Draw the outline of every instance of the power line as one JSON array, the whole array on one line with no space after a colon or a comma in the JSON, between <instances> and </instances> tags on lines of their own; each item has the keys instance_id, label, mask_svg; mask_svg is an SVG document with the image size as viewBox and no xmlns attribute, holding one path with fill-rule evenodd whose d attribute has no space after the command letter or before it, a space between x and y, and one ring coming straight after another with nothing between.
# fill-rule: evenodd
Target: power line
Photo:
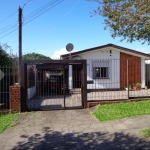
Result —
<instances>
[{"instance_id":1,"label":"power line","mask_svg":"<svg viewBox=\"0 0 150 150\"><path fill-rule=\"evenodd\" d=\"M39 11L44 8L48 5L52 3L52 1L55 1L56 3L56 0L52 0L50 1L44 5L30 13L31 14L26 15L25 18L26 18L31 15L37 12L38 11Z\"/></svg>"},{"instance_id":2,"label":"power line","mask_svg":"<svg viewBox=\"0 0 150 150\"><path fill-rule=\"evenodd\" d=\"M52 7L51 8L48 8L48 10L44 11L43 13L41 13L42 11L40 10L45 9L50 3L51 5L59 1L58 0L52 0L44 5L45 5L37 9L31 13L26 16L25 17L26 20L29 20L30 18L33 18L33 17L36 18L36 17L33 16L37 15L37 17L40 16L39 13L43 14L45 12L52 8ZM2 30L10 26L8 26L0 30ZM26 19L27 17L30 17L28 19ZM61 2L63 2L61 1ZM36 13L34 14L34 13ZM31 16L31 15L33 15ZM30 0L31 1L31 0ZM53 2L52 1L53 1ZM59 3L60 3L60 2ZM58 4L58 3L57 3ZM46 6L46 7L45 6ZM53 6L54 7L54 6ZM38 13L37 12L38 12ZM33 19L32 19L33 20ZM16 23L17 24L17 23Z\"/></svg>"},{"instance_id":3,"label":"power line","mask_svg":"<svg viewBox=\"0 0 150 150\"><path fill-rule=\"evenodd\" d=\"M1 37L0 38L1 39L12 33L18 29L17 27L16 29L15 29Z\"/></svg>"},{"instance_id":4,"label":"power line","mask_svg":"<svg viewBox=\"0 0 150 150\"><path fill-rule=\"evenodd\" d=\"M0 30L1 31L5 30L10 27L18 23L17 20L16 22L9 25L1 29Z\"/></svg>"},{"instance_id":5,"label":"power line","mask_svg":"<svg viewBox=\"0 0 150 150\"><path fill-rule=\"evenodd\" d=\"M6 20L11 17L18 12L16 11L4 19L0 21L0 23L4 22ZM23 6L23 8L30 2L33 0L28 0Z\"/></svg>"},{"instance_id":6,"label":"power line","mask_svg":"<svg viewBox=\"0 0 150 150\"><path fill-rule=\"evenodd\" d=\"M17 27L17 24L15 24L13 25L9 27L8 27L0 32L0 34L2 34L8 31L9 30L14 28Z\"/></svg>"},{"instance_id":7,"label":"power line","mask_svg":"<svg viewBox=\"0 0 150 150\"><path fill-rule=\"evenodd\" d=\"M37 15L49 7L49 6L53 5L54 3L58 2L58 0L56 1L56 0L52 0L43 6L37 9L31 13L24 17L24 22L25 20L29 19L35 16L35 15ZM60 1L60 0L59 1Z\"/></svg>"},{"instance_id":8,"label":"power line","mask_svg":"<svg viewBox=\"0 0 150 150\"><path fill-rule=\"evenodd\" d=\"M46 12L59 4L65 0L61 0L61 1L53 6L52 6L40 14L31 19L22 25L25 25L33 20Z\"/></svg>"},{"instance_id":9,"label":"power line","mask_svg":"<svg viewBox=\"0 0 150 150\"><path fill-rule=\"evenodd\" d=\"M34 11L26 16L25 16L25 18L30 17L28 19L26 19L28 21L30 19L31 20L32 19L33 20L32 18L34 17L36 18L35 15L38 15L38 13L41 13L42 8L44 10L47 7L47 5L51 4L52 5L52 1L53 3L56 2L56 0L52 0L44 5L45 5L37 9ZM0 34L5 33L7 30L9 30L14 27L15 25L17 26L18 22L16 21L16 23L15 24L12 24L1 29L0 29L1 32L0 32ZM23 7L25 6L25 4L29 3L31 0L26 3L25 3ZM33 14L36 13L36 14ZM39 12L37 13L37 12ZM31 16L31 15L33 15ZM46 6L46 7L45 7Z\"/></svg>"},{"instance_id":10,"label":"power line","mask_svg":"<svg viewBox=\"0 0 150 150\"><path fill-rule=\"evenodd\" d=\"M4 19L0 21L0 23L4 22L6 20L11 17L15 14L17 13L17 11L15 12Z\"/></svg>"},{"instance_id":11,"label":"power line","mask_svg":"<svg viewBox=\"0 0 150 150\"><path fill-rule=\"evenodd\" d=\"M51 31L54 29L55 29L56 26L62 21L64 17L68 15L78 4L81 0L78 0L72 8L60 18L56 25L55 25Z\"/></svg>"},{"instance_id":12,"label":"power line","mask_svg":"<svg viewBox=\"0 0 150 150\"><path fill-rule=\"evenodd\" d=\"M65 0L62 0L58 2L58 0L51 0L54 1L53 3L56 3L55 5L52 6L50 5L52 7L50 7L46 9L47 10L39 11L39 9L41 9L41 8L44 7L44 9L46 8L44 6L46 6L45 5L39 8L40 8L32 12L32 13L29 14L29 15L26 15L28 16L34 12L38 10L39 11L38 13L34 14L34 16L33 17L31 17L31 19L27 19L27 21L23 25L25 25L33 20L38 17L47 12L49 10L56 6ZM16 31L18 29L18 27L17 28L15 28L17 26L17 23L11 26L10 25L0 30L5 30L1 32L0 33L4 33L7 32L8 30L13 29L13 30L1 37L0 37L1 40L4 37L12 33L12 32ZM56 3L57 1L58 3ZM49 3L51 3L49 2ZM47 5L47 4L46 4ZM14 28L14 29L13 28Z\"/></svg>"}]
</instances>

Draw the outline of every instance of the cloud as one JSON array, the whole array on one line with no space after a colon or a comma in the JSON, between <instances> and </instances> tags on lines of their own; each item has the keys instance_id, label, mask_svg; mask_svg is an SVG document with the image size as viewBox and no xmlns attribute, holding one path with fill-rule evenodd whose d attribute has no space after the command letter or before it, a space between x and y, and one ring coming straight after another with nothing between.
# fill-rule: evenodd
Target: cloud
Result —
<instances>
[{"instance_id":1,"label":"cloud","mask_svg":"<svg viewBox=\"0 0 150 150\"><path fill-rule=\"evenodd\" d=\"M60 55L67 54L70 52L67 52L65 48L63 48L59 50L54 52L54 54L50 57L53 59L60 59Z\"/></svg>"},{"instance_id":2,"label":"cloud","mask_svg":"<svg viewBox=\"0 0 150 150\"><path fill-rule=\"evenodd\" d=\"M54 52L54 54L50 57L53 59L60 59L60 56L64 54L68 54L69 52L65 49L67 48L63 48L59 50ZM76 52L78 50L73 50L73 52Z\"/></svg>"},{"instance_id":3,"label":"cloud","mask_svg":"<svg viewBox=\"0 0 150 150\"><path fill-rule=\"evenodd\" d=\"M150 49L142 48L138 48L135 50L145 53L150 53Z\"/></svg>"},{"instance_id":4,"label":"cloud","mask_svg":"<svg viewBox=\"0 0 150 150\"><path fill-rule=\"evenodd\" d=\"M47 50L39 50L38 53L44 55L48 56L49 55L49 51Z\"/></svg>"}]
</instances>

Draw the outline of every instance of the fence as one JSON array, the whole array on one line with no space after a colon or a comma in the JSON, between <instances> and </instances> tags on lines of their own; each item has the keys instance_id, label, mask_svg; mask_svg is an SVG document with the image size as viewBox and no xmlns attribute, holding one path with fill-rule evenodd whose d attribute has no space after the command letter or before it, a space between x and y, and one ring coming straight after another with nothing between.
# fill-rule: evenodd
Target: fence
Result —
<instances>
[{"instance_id":1,"label":"fence","mask_svg":"<svg viewBox=\"0 0 150 150\"><path fill-rule=\"evenodd\" d=\"M117 59L87 59L87 74L86 72L87 80L87 101L96 101L119 100L143 98L150 98L150 65L149 60L144 60L138 57L134 58L127 58ZM71 65L70 64L65 68L63 68L65 76L62 75L62 68L51 65L51 69L48 65L39 66L35 65L28 66L27 71L27 98L30 103L30 99L35 96L44 97L42 95L50 97L47 102L49 105L49 100L51 97L54 102L58 101L63 98L64 92L63 88L65 88L69 91L66 91L66 105L70 106L70 101L72 105L76 101L82 99L83 95L81 93L82 81L81 77L82 73L80 65L75 64ZM15 71L13 67L1 66L0 69L0 111L5 111L9 110L9 86L13 85L16 80L16 76ZM43 104L36 101L33 101L34 105L38 105L34 103ZM45 67L43 71L43 66ZM40 101L43 102L43 99ZM53 81L52 79L56 79ZM65 83L64 85L61 83Z\"/></svg>"},{"instance_id":2,"label":"fence","mask_svg":"<svg viewBox=\"0 0 150 150\"><path fill-rule=\"evenodd\" d=\"M87 96L87 100L90 101L115 100L121 100L128 99L143 98L150 97L150 65L147 61L142 59L138 57L134 58L130 57L132 58L116 59L88 59L87 62L87 89L88 91Z\"/></svg>"},{"instance_id":3,"label":"fence","mask_svg":"<svg viewBox=\"0 0 150 150\"><path fill-rule=\"evenodd\" d=\"M14 85L16 78L16 73L15 75L14 67L6 66L0 66L0 113L9 111L10 106L9 101L10 103L9 98L9 87L12 85Z\"/></svg>"}]
</instances>

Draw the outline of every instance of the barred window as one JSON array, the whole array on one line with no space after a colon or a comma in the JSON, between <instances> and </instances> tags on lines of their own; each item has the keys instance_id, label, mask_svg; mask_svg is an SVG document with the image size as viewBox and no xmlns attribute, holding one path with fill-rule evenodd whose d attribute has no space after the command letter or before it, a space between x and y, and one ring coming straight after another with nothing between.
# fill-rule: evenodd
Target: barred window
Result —
<instances>
[{"instance_id":1,"label":"barred window","mask_svg":"<svg viewBox=\"0 0 150 150\"><path fill-rule=\"evenodd\" d=\"M109 78L108 69L108 67L93 67L93 78L103 78L101 79Z\"/></svg>"}]
</instances>

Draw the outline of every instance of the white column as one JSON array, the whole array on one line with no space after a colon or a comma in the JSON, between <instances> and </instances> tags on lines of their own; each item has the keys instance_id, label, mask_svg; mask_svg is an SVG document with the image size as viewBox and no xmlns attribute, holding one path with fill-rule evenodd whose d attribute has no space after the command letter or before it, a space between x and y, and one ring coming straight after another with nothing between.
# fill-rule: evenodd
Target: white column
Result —
<instances>
[{"instance_id":1,"label":"white column","mask_svg":"<svg viewBox=\"0 0 150 150\"><path fill-rule=\"evenodd\" d=\"M145 73L146 75L145 68L145 62L144 58L141 58L141 88L145 88Z\"/></svg>"},{"instance_id":2,"label":"white column","mask_svg":"<svg viewBox=\"0 0 150 150\"><path fill-rule=\"evenodd\" d=\"M34 94L35 96L36 94L36 65L34 65L34 69L35 81Z\"/></svg>"},{"instance_id":3,"label":"white column","mask_svg":"<svg viewBox=\"0 0 150 150\"><path fill-rule=\"evenodd\" d=\"M69 65L69 89L73 89L73 78L72 69L72 65Z\"/></svg>"}]
</instances>

